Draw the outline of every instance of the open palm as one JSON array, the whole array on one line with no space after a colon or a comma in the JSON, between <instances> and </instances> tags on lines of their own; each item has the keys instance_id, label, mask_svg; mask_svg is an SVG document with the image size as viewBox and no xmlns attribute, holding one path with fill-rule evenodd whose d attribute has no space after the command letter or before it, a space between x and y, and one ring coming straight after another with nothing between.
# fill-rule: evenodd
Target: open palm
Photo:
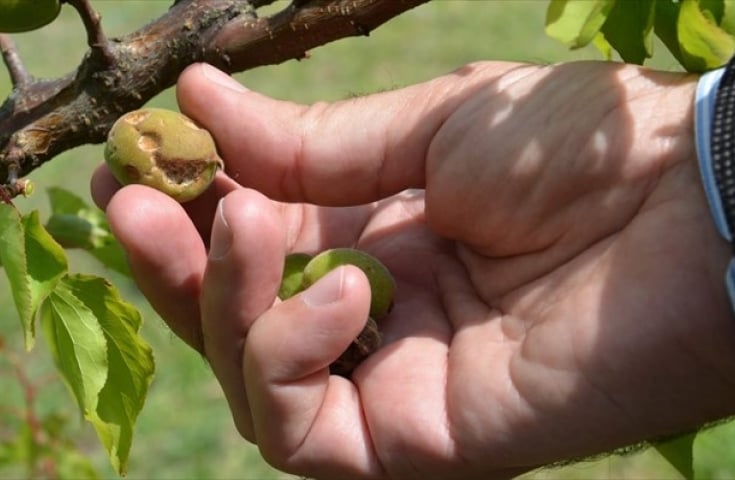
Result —
<instances>
[{"instance_id":1,"label":"open palm","mask_svg":"<svg viewBox=\"0 0 735 480\"><path fill-rule=\"evenodd\" d=\"M673 433L731 413L735 366L735 332L721 280L729 253L715 233L699 183L691 136L693 79L609 64L583 63L546 67L491 63L473 65L425 84L332 105L299 106L276 101L206 80L217 73L201 66L189 70L179 82L181 108L214 132L228 169L208 194L185 208L144 186L116 190L106 170L97 173L92 189L128 253L139 286L166 321L185 341L206 354L227 396L238 429L278 468L321 478L481 478L510 476L548 462L596 453L650 437ZM377 255L392 271L398 284L394 308L381 325L385 345L359 366L350 379L329 376L327 367L359 331L366 315L370 288L359 269L338 269L302 295L280 303L275 297L286 252L315 252L332 246L355 246Z\"/></svg>"}]
</instances>

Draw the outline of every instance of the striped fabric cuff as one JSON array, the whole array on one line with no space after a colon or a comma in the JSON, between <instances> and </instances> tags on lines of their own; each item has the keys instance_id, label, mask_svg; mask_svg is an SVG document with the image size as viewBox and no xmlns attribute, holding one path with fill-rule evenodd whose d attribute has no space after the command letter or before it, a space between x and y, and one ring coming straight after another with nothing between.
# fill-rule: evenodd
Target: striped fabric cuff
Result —
<instances>
[{"instance_id":1,"label":"striped fabric cuff","mask_svg":"<svg viewBox=\"0 0 735 480\"><path fill-rule=\"evenodd\" d=\"M702 182L716 228L722 237L729 243L733 244L733 236L727 222L720 193L717 186L713 166L711 144L712 122L718 87L725 70L721 68L704 74L700 79L697 86L695 105L695 138L697 155ZM735 312L735 258L729 262L725 278L726 286L733 310Z\"/></svg>"}]
</instances>

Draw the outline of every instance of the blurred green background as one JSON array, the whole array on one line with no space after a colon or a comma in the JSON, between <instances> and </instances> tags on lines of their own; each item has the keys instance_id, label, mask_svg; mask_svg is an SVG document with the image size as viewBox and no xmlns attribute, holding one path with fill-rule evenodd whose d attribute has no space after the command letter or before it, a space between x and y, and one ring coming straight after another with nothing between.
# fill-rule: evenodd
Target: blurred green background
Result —
<instances>
[{"instance_id":1,"label":"blurred green background","mask_svg":"<svg viewBox=\"0 0 735 480\"><path fill-rule=\"evenodd\" d=\"M572 52L544 35L544 18L547 0L433 0L384 25L367 37L347 39L313 50L309 60L262 68L236 76L250 88L276 97L301 102L336 99L398 87L443 74L471 61L485 59L547 63L580 59L600 59L599 54L592 48ZM83 254L72 254L73 271L106 275L142 310L146 318L144 336L153 346L157 361L157 372L147 403L139 419L128 474L131 479L275 479L292 478L265 465L255 448L240 439L233 426L221 391L204 361L178 341L165 327L126 279L101 269ZM80 420L69 395L58 380L45 380L53 370L42 340L31 354L22 353L22 339L4 276L0 280L0 340L21 359L34 381L43 385L37 392L39 411L59 411L68 419L73 438L106 479L115 477L91 427ZM59 20L39 31L14 36L25 62L35 77L53 77L73 70L86 50L84 31L73 9L65 7ZM58 184L89 200L88 183L91 171L102 159L100 146L87 146L65 153L31 175L39 188L33 198L16 201L21 210L41 209L42 215L48 211L44 187ZM594 478L679 478L678 474L651 450L622 457L614 456L558 469L547 469L527 475L539 479ZM93 0L93 5L101 12L105 29L109 36L121 36L156 18L168 8L172 0ZM734 428L715 430L697 444L698 467L704 478L735 478ZM8 364L0 363L2 390L0 397L0 438L13 433L17 420L13 412L24 404ZM678 69L676 62L659 47L651 65L666 69ZM172 89L151 100L152 105L176 108ZM11 89L5 70L0 73L0 95L3 99ZM0 478L16 478L23 470L0 470ZM288 3L279 1L270 10L284 7Z\"/></svg>"}]
</instances>

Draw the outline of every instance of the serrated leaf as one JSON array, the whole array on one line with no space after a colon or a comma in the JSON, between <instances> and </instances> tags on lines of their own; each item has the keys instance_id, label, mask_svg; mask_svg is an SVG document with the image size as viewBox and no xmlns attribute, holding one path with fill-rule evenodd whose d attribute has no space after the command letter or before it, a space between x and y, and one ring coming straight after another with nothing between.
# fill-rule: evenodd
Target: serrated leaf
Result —
<instances>
[{"instance_id":1,"label":"serrated leaf","mask_svg":"<svg viewBox=\"0 0 735 480\"><path fill-rule=\"evenodd\" d=\"M24 331L25 343L28 350L32 347L35 334L31 288L28 278L26 262L25 239L23 224L19 212L11 205L0 203L0 258L9 281L12 296Z\"/></svg>"},{"instance_id":2,"label":"serrated leaf","mask_svg":"<svg viewBox=\"0 0 735 480\"><path fill-rule=\"evenodd\" d=\"M117 291L104 279L80 275L66 277L63 281L63 290L68 292L91 314L85 321L94 323L100 331L106 354L104 364L106 371L104 386L99 390L95 410L85 416L93 425L102 443L108 452L113 467L121 474L125 473L133 436L134 424L143 406L154 371L154 363L151 347L138 335L142 322L140 314L132 305L122 300Z\"/></svg>"},{"instance_id":3,"label":"serrated leaf","mask_svg":"<svg viewBox=\"0 0 735 480\"><path fill-rule=\"evenodd\" d=\"M654 448L686 479L690 480L694 478L693 458L693 447L694 441L697 435L696 432L692 432L661 441L653 443Z\"/></svg>"},{"instance_id":4,"label":"serrated leaf","mask_svg":"<svg viewBox=\"0 0 735 480\"><path fill-rule=\"evenodd\" d=\"M131 276L124 251L114 237L111 231L104 213L96 207L88 205L85 201L71 192L58 187L50 187L48 191L52 212L46 227L53 237L66 248L79 248L87 251L105 266L117 272L127 276Z\"/></svg>"},{"instance_id":5,"label":"serrated leaf","mask_svg":"<svg viewBox=\"0 0 735 480\"><path fill-rule=\"evenodd\" d=\"M41 223L38 211L33 211L22 218L25 236L25 245L28 275L34 309L38 308L43 300L54 288L61 278L68 270L68 263L64 250L45 229Z\"/></svg>"},{"instance_id":6,"label":"serrated leaf","mask_svg":"<svg viewBox=\"0 0 735 480\"><path fill-rule=\"evenodd\" d=\"M597 34L605 22L610 11L615 4L615 0L551 0L548 7L546 17L546 35L558 40L572 48L580 48L589 44Z\"/></svg>"},{"instance_id":7,"label":"serrated leaf","mask_svg":"<svg viewBox=\"0 0 735 480\"><path fill-rule=\"evenodd\" d=\"M651 57L653 51L652 34L655 12L655 0L637 0L635 1L617 1L609 13L601 31L607 41L619 54L624 61L629 63L642 64L646 59Z\"/></svg>"},{"instance_id":8,"label":"serrated leaf","mask_svg":"<svg viewBox=\"0 0 735 480\"><path fill-rule=\"evenodd\" d=\"M59 280L67 271L67 260L62 248L56 243L40 224L37 212L33 212L22 218L15 208L3 203L0 207L0 258L9 280L13 298L24 332L26 349L32 348L35 336L35 315L40 305Z\"/></svg>"},{"instance_id":9,"label":"serrated leaf","mask_svg":"<svg viewBox=\"0 0 735 480\"><path fill-rule=\"evenodd\" d=\"M681 0L677 26L677 35L684 67L689 71L702 72L722 66L729 60L735 50L735 38L719 27L711 11L701 9L699 0Z\"/></svg>"},{"instance_id":10,"label":"serrated leaf","mask_svg":"<svg viewBox=\"0 0 735 480\"><path fill-rule=\"evenodd\" d=\"M105 384L108 374L107 346L103 330L94 314L76 295L65 279L56 286L41 307L41 320L44 333L55 363L65 382L72 392L83 415L88 419L96 412L99 394Z\"/></svg>"}]
</instances>

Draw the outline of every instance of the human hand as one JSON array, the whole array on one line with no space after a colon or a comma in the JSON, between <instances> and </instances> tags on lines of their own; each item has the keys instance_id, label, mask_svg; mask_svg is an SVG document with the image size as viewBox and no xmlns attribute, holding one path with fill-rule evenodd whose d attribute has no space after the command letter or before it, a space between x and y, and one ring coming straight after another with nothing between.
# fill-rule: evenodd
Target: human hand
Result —
<instances>
[{"instance_id":1,"label":"human hand","mask_svg":"<svg viewBox=\"0 0 735 480\"><path fill-rule=\"evenodd\" d=\"M205 354L222 386L241 435L258 445L266 459L282 470L322 478L505 478L549 462L601 452L641 440L690 428L735 412L735 328L722 280L730 251L715 231L699 181L692 136L693 78L609 63L578 63L545 67L501 63L474 64L426 83L391 92L309 107L280 102L240 89L207 67L193 66L178 81L180 108L213 132L228 170L205 196L183 207L157 192L137 185L118 189L104 167L94 175L93 192L126 250L140 289L177 334ZM275 299L285 253L348 245L376 254L394 273L398 286L393 312L381 323L386 344L359 366L350 379L328 375L328 367L359 331L366 315L370 292L363 274L355 268L340 268L300 295L281 303Z\"/></svg>"}]
</instances>

